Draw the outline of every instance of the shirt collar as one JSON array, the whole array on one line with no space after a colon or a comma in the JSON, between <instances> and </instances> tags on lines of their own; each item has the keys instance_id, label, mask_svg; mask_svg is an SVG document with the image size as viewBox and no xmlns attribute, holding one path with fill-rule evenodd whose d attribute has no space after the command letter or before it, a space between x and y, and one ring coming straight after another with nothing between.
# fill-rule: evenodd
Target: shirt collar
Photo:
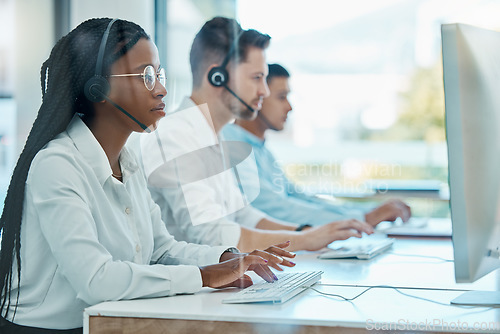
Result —
<instances>
[{"instance_id":1,"label":"shirt collar","mask_svg":"<svg viewBox=\"0 0 500 334\"><path fill-rule=\"evenodd\" d=\"M100 144L86 125L76 113L67 128L68 135L72 140L84 159L94 171L101 185L105 183L107 179L111 177L112 171L107 157ZM129 151L124 147L120 153L119 161L122 169L123 179L124 182L134 173L138 170L138 166Z\"/></svg>"},{"instance_id":2,"label":"shirt collar","mask_svg":"<svg viewBox=\"0 0 500 334\"><path fill-rule=\"evenodd\" d=\"M178 110L189 109L187 108L195 107L196 105L196 104L190 97L186 96L185 96L181 102L178 108L176 109Z\"/></svg>"},{"instance_id":3,"label":"shirt collar","mask_svg":"<svg viewBox=\"0 0 500 334\"><path fill-rule=\"evenodd\" d=\"M256 136L242 127L234 123L226 125L231 128L235 131L240 132L240 133L244 140L251 144L252 146L259 147L263 147L265 144L265 139L262 139Z\"/></svg>"},{"instance_id":4,"label":"shirt collar","mask_svg":"<svg viewBox=\"0 0 500 334\"><path fill-rule=\"evenodd\" d=\"M192 112L190 114L189 121L193 128L195 128L197 132L197 136L206 142L207 146L209 145L218 144L219 140L219 136L215 132L212 120L206 118L204 114L210 115L207 103L198 105L189 97L185 97L179 106L178 111L187 113L188 112Z\"/></svg>"}]
</instances>

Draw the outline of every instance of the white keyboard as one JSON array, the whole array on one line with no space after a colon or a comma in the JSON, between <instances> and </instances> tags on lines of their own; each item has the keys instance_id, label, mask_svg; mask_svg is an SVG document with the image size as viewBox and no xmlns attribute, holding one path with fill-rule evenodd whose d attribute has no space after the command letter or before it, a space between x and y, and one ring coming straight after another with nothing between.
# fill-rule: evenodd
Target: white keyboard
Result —
<instances>
[{"instance_id":1,"label":"white keyboard","mask_svg":"<svg viewBox=\"0 0 500 334\"><path fill-rule=\"evenodd\" d=\"M435 218L413 217L408 222L404 223L381 222L377 226L376 230L390 236L418 236L441 237L451 237L452 233L452 224L450 218Z\"/></svg>"},{"instance_id":2,"label":"white keyboard","mask_svg":"<svg viewBox=\"0 0 500 334\"><path fill-rule=\"evenodd\" d=\"M394 239L376 234L375 235L365 236L361 238L352 238L342 241L336 241L327 246L331 249L321 254L317 258L324 259L355 258L362 259L370 259L379 254L385 251L393 245Z\"/></svg>"},{"instance_id":3,"label":"white keyboard","mask_svg":"<svg viewBox=\"0 0 500 334\"><path fill-rule=\"evenodd\" d=\"M306 290L320 279L323 272L321 271L312 271L310 272L302 272L277 274L278 280L272 283L266 282L255 284L236 293L230 297L223 300L222 303L249 303L262 302L283 303L300 293Z\"/></svg>"}]
</instances>

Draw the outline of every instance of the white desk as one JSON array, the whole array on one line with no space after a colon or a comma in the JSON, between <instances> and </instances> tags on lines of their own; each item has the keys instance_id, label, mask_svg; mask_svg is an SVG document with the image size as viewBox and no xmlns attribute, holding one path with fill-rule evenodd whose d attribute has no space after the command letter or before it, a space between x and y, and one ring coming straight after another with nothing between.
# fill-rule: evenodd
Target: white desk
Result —
<instances>
[{"instance_id":1,"label":"white desk","mask_svg":"<svg viewBox=\"0 0 500 334\"><path fill-rule=\"evenodd\" d=\"M442 305L403 295L393 289L378 288L370 290L352 302L341 301L337 298L321 295L310 289L282 305L262 304L221 304L222 299L236 290L215 290L206 288L194 295L185 295L163 298L101 303L86 309L84 316L84 333L160 333L168 331L174 333L184 332L247 333L281 333L285 332L302 333L330 333L335 329L345 333L360 333L372 329L387 329L407 331L423 330L433 332L478 332L480 327L493 329L500 334L500 308L462 307L448 305L450 300L462 293L457 291L401 289L400 292L446 304ZM371 260L319 260L316 253L303 252L297 256L294 271L324 270L321 284L373 285L385 285L409 287L488 290L500 290L500 272L494 272L473 284L454 284L453 263L438 259L403 255L437 256L452 260L451 240L413 239L398 239L392 250ZM316 285L317 290L353 297L365 289L360 287L349 287Z\"/></svg>"}]
</instances>

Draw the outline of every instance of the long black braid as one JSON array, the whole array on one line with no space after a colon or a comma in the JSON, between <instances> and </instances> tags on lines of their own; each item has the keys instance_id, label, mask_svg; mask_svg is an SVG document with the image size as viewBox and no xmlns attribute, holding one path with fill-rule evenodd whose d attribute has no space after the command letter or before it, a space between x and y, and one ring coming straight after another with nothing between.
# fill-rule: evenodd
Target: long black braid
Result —
<instances>
[{"instance_id":1,"label":"long black braid","mask_svg":"<svg viewBox=\"0 0 500 334\"><path fill-rule=\"evenodd\" d=\"M103 34L111 19L107 18L89 20L84 22L58 41L52 50L50 56L42 65L41 72L42 103L24 147L13 172L4 204L4 208L0 221L1 244L0 255L0 315L7 316L11 305L11 292L13 288L14 267L17 267L17 287L20 287L21 271L21 225L25 192L25 184L31 163L36 154L51 140L66 129L75 113L80 113L83 117L92 118L94 112L93 105L84 97L84 86L87 80L95 74L97 55ZM150 39L142 28L134 23L123 20L117 20L112 26L106 45L103 64L103 75L109 74L111 65L135 45L140 38ZM19 294L18 288L15 305L17 310Z\"/></svg>"}]
</instances>

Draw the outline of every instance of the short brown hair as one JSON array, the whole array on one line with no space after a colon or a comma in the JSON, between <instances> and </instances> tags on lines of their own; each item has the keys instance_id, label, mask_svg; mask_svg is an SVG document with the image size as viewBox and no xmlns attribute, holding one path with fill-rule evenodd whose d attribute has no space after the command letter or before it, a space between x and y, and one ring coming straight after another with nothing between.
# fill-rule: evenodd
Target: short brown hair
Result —
<instances>
[{"instance_id":1,"label":"short brown hair","mask_svg":"<svg viewBox=\"0 0 500 334\"><path fill-rule=\"evenodd\" d=\"M238 47L230 54L229 62L236 60L237 64L245 61L249 47L257 47L263 49L267 49L271 37L267 34L263 34L253 29L243 30L238 22L233 19L222 17L215 17L205 23L196 36L193 42L190 53L190 60L193 82L193 87L199 87L204 79L204 75L209 66L214 63L221 64L237 38Z\"/></svg>"}]
</instances>

